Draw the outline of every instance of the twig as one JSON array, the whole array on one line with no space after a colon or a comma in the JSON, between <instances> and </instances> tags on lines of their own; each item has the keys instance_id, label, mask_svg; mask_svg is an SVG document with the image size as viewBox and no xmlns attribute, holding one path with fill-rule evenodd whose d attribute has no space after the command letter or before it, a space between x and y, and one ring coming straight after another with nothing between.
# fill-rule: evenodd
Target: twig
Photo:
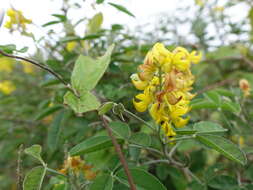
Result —
<instances>
[{"instance_id":1,"label":"twig","mask_svg":"<svg viewBox=\"0 0 253 190\"><path fill-rule=\"evenodd\" d=\"M197 94L201 94L209 90L211 90L218 87L223 86L232 82L234 80L229 79L225 79L225 80L220 81L207 86L204 88L196 92Z\"/></svg>"},{"instance_id":2,"label":"twig","mask_svg":"<svg viewBox=\"0 0 253 190\"><path fill-rule=\"evenodd\" d=\"M79 97L79 96L75 89L72 88L70 84L65 81L60 75L52 70L46 66L42 64L36 62L36 61L26 58L22 57L9 54L4 52L5 51L0 50L0 54L6 57L13 58L13 59L22 60L30 63L48 72L57 78L61 83L65 85L65 87L71 91L75 96Z\"/></svg>"},{"instance_id":3,"label":"twig","mask_svg":"<svg viewBox=\"0 0 253 190\"><path fill-rule=\"evenodd\" d=\"M108 134L111 139L114 146L115 150L117 153L120 159L121 163L123 166L125 172L128 179L128 180L130 187L131 190L136 190L136 186L135 185L131 174L129 170L128 166L121 149L120 146L117 141L113 135L112 131L107 122L104 116L102 114L101 119L103 121L103 125L107 131Z\"/></svg>"},{"instance_id":4,"label":"twig","mask_svg":"<svg viewBox=\"0 0 253 190\"><path fill-rule=\"evenodd\" d=\"M152 164L163 163L169 164L171 163L167 160L153 160L146 162L142 163L142 165L148 165Z\"/></svg>"},{"instance_id":5,"label":"twig","mask_svg":"<svg viewBox=\"0 0 253 190\"><path fill-rule=\"evenodd\" d=\"M22 154L21 156L23 149L23 145L22 143L19 147L18 153L17 166L17 170L16 168L17 175L16 173L17 177L17 183L16 181L17 185L17 190L21 190L22 188L22 181L21 166L21 158Z\"/></svg>"}]
</instances>

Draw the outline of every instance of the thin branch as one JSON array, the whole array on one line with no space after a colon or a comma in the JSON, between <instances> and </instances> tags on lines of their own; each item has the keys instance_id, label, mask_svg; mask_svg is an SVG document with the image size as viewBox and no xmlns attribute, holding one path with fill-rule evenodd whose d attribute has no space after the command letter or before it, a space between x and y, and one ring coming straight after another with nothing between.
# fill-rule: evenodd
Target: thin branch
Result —
<instances>
[{"instance_id":1,"label":"thin branch","mask_svg":"<svg viewBox=\"0 0 253 190\"><path fill-rule=\"evenodd\" d=\"M36 61L26 58L22 57L9 54L1 50L0 49L0 54L6 57L12 58L18 60L22 60L30 63L36 66L37 67L41 68L41 69L46 71L48 72L57 78L61 83L65 85L65 87L71 91L72 93L78 97L79 97L79 96L75 89L72 88L70 84L65 81L62 77L62 76L52 70L45 65L38 63Z\"/></svg>"},{"instance_id":2,"label":"thin branch","mask_svg":"<svg viewBox=\"0 0 253 190\"><path fill-rule=\"evenodd\" d=\"M223 86L232 82L234 81L231 79L226 79L221 81L220 81L209 85L202 89L196 92L197 94L201 94L209 90L211 90L221 86Z\"/></svg>"},{"instance_id":3,"label":"thin branch","mask_svg":"<svg viewBox=\"0 0 253 190\"><path fill-rule=\"evenodd\" d=\"M118 143L116 139L113 135L112 131L107 122L104 116L101 116L101 120L103 121L103 125L107 131L108 134L111 139L114 146L115 150L117 153L120 159L121 163L123 166L125 172L128 179L128 180L130 187L131 190L136 190L136 187L133 180L132 176L130 172L126 161L119 144Z\"/></svg>"}]
</instances>

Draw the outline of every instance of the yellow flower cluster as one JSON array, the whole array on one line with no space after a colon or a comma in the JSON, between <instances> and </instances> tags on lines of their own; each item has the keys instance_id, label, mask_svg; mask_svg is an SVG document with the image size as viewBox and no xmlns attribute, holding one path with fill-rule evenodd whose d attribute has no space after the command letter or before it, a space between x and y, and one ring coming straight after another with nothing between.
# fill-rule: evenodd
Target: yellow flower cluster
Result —
<instances>
[{"instance_id":1,"label":"yellow flower cluster","mask_svg":"<svg viewBox=\"0 0 253 190\"><path fill-rule=\"evenodd\" d=\"M0 57L0 72L5 72L10 73L12 72L14 63L12 59L5 57Z\"/></svg>"},{"instance_id":2,"label":"yellow flower cluster","mask_svg":"<svg viewBox=\"0 0 253 190\"><path fill-rule=\"evenodd\" d=\"M1 92L6 95L10 95L12 92L16 90L16 88L14 84L10 81L8 80L3 80L5 81L0 82L0 92Z\"/></svg>"},{"instance_id":3,"label":"yellow flower cluster","mask_svg":"<svg viewBox=\"0 0 253 190\"><path fill-rule=\"evenodd\" d=\"M191 72L190 67L192 63L196 64L200 62L201 58L201 54L197 54L197 51L188 52L184 47L178 47L171 52L160 43L156 43L152 49L147 54L143 64L139 66L139 72L130 76L134 85L138 90L142 90L143 92L137 95L133 101L134 106L138 112L144 112L148 109L151 116L162 128L167 136L171 138L177 134L173 131L172 123L176 127L181 127L187 124L189 117L185 118L181 117L189 112L190 108L189 104L194 95L189 92L192 88L191 86L194 82L194 77Z\"/></svg>"},{"instance_id":4,"label":"yellow flower cluster","mask_svg":"<svg viewBox=\"0 0 253 190\"><path fill-rule=\"evenodd\" d=\"M21 27L22 31L25 31L26 29L26 24L31 24L32 22L31 20L24 17L22 12L18 10L16 10L12 8L7 11L7 15L9 16L9 20L5 23L5 27L12 30L16 29L20 29ZM17 26L16 27L16 28L13 27Z\"/></svg>"},{"instance_id":5,"label":"yellow flower cluster","mask_svg":"<svg viewBox=\"0 0 253 190\"><path fill-rule=\"evenodd\" d=\"M81 156L75 156L73 157L68 157L64 162L63 168L59 170L59 172L65 175L71 170L75 175L80 175L78 174L83 173L84 177L88 180L92 180L96 178L97 172L92 171L93 166L84 163L86 162L79 157Z\"/></svg>"}]
</instances>

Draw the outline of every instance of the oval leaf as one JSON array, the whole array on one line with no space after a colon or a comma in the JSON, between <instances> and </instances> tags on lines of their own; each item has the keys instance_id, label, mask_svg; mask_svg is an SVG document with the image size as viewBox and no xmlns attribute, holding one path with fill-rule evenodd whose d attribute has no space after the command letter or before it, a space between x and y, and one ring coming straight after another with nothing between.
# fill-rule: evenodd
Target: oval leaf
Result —
<instances>
[{"instance_id":1,"label":"oval leaf","mask_svg":"<svg viewBox=\"0 0 253 190\"><path fill-rule=\"evenodd\" d=\"M23 189L26 190L40 190L42 185L43 180L46 172L46 169L44 167L40 166L36 167L29 171L25 177L23 184Z\"/></svg>"},{"instance_id":2,"label":"oval leaf","mask_svg":"<svg viewBox=\"0 0 253 190\"><path fill-rule=\"evenodd\" d=\"M129 138L131 134L130 135L130 130L129 126L125 123L118 121L114 121L116 122L110 122L109 125L115 134L116 134L120 137L125 138L123 139L127 139Z\"/></svg>"},{"instance_id":3,"label":"oval leaf","mask_svg":"<svg viewBox=\"0 0 253 190\"><path fill-rule=\"evenodd\" d=\"M100 105L100 103L96 97L90 92L83 92L80 98L76 97L72 92L67 92L64 96L64 104L66 104L70 106L75 112L79 114L94 110L98 109Z\"/></svg>"},{"instance_id":4,"label":"oval leaf","mask_svg":"<svg viewBox=\"0 0 253 190\"><path fill-rule=\"evenodd\" d=\"M110 62L111 54L113 50L114 46L115 45L111 45L103 56L97 59L94 59L90 57L86 56L80 55L75 64L72 74L71 79L71 83L74 88L80 93L84 91L89 91L93 89L96 85L100 79L102 77Z\"/></svg>"},{"instance_id":5,"label":"oval leaf","mask_svg":"<svg viewBox=\"0 0 253 190\"><path fill-rule=\"evenodd\" d=\"M70 153L71 156L74 156L83 154L93 152L113 146L111 139L107 136L96 136L88 139L79 144L78 144L71 149L69 153ZM118 141L121 142L122 142L122 139Z\"/></svg>"},{"instance_id":6,"label":"oval leaf","mask_svg":"<svg viewBox=\"0 0 253 190\"><path fill-rule=\"evenodd\" d=\"M90 190L112 190L113 188L113 180L112 176L108 175L109 174L104 174L96 178L92 184L91 185L89 189Z\"/></svg>"},{"instance_id":7,"label":"oval leaf","mask_svg":"<svg viewBox=\"0 0 253 190\"><path fill-rule=\"evenodd\" d=\"M135 184L138 190L166 190L166 187L155 177L149 173L144 170L135 168L136 169L130 169L130 172L133 178ZM115 174L118 176L116 177L120 178L121 182L128 186L129 186L128 183L127 178L124 171L122 170L121 170Z\"/></svg>"},{"instance_id":8,"label":"oval leaf","mask_svg":"<svg viewBox=\"0 0 253 190\"><path fill-rule=\"evenodd\" d=\"M151 144L151 140L150 136L147 135L147 134L139 132L140 133L135 133L131 136L130 141L132 143L139 145L146 146L150 146Z\"/></svg>"},{"instance_id":9,"label":"oval leaf","mask_svg":"<svg viewBox=\"0 0 253 190\"><path fill-rule=\"evenodd\" d=\"M231 142L224 138L219 136L211 135L197 135L196 138L198 141L219 152L223 155L229 159L237 162L243 165L244 165L247 163L247 159L243 151L237 146Z\"/></svg>"},{"instance_id":10,"label":"oval leaf","mask_svg":"<svg viewBox=\"0 0 253 190\"><path fill-rule=\"evenodd\" d=\"M33 145L30 147L25 149L24 152L29 155L30 155L38 160L43 164L44 164L44 162L42 158L41 157L41 151L42 149L40 145Z\"/></svg>"},{"instance_id":11,"label":"oval leaf","mask_svg":"<svg viewBox=\"0 0 253 190\"><path fill-rule=\"evenodd\" d=\"M212 122L206 121L202 121L200 122L199 122L195 124L194 123L193 129L197 131L197 134L214 133L222 133L227 131L228 130L222 127L218 124Z\"/></svg>"}]
</instances>

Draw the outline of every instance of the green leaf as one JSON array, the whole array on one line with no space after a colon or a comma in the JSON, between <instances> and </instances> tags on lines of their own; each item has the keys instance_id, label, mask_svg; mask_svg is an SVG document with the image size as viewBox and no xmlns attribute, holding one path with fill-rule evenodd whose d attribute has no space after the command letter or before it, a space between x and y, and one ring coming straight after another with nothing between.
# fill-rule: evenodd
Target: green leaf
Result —
<instances>
[{"instance_id":1,"label":"green leaf","mask_svg":"<svg viewBox=\"0 0 253 190\"><path fill-rule=\"evenodd\" d=\"M132 13L123 6L118 4L111 3L107 3L114 7L120 11L125 13L133 17L135 17Z\"/></svg>"},{"instance_id":2,"label":"green leaf","mask_svg":"<svg viewBox=\"0 0 253 190\"><path fill-rule=\"evenodd\" d=\"M234 178L230 176L220 175L217 176L213 178L209 181L208 186L209 186L216 189L221 190L227 189L232 190L236 190L238 187L237 180Z\"/></svg>"},{"instance_id":3,"label":"green leaf","mask_svg":"<svg viewBox=\"0 0 253 190\"><path fill-rule=\"evenodd\" d=\"M75 64L73 72L72 71L71 82L72 86L80 93L84 91L89 91L93 89L103 75L109 64L112 51L113 51L114 45L111 45L103 56L97 59L93 59L87 56L80 55Z\"/></svg>"},{"instance_id":4,"label":"green leaf","mask_svg":"<svg viewBox=\"0 0 253 190\"><path fill-rule=\"evenodd\" d=\"M209 91L205 93L204 92L204 96L208 98L206 99L210 99L209 100L214 102L215 104L219 105L221 100L219 94L217 92L213 91Z\"/></svg>"},{"instance_id":5,"label":"green leaf","mask_svg":"<svg viewBox=\"0 0 253 190\"><path fill-rule=\"evenodd\" d=\"M50 21L50 22L43 24L42 27L46 27L52 25L58 24L62 22L60 21Z\"/></svg>"},{"instance_id":6,"label":"green leaf","mask_svg":"<svg viewBox=\"0 0 253 190\"><path fill-rule=\"evenodd\" d=\"M114 133L118 135L118 136L123 138L124 139L128 139L131 135L129 126L125 123L118 121L113 121L115 122L110 122L109 125Z\"/></svg>"},{"instance_id":7,"label":"green leaf","mask_svg":"<svg viewBox=\"0 0 253 190\"><path fill-rule=\"evenodd\" d=\"M15 50L20 53L24 53L28 51L29 48L28 47L24 47L19 50Z\"/></svg>"},{"instance_id":8,"label":"green leaf","mask_svg":"<svg viewBox=\"0 0 253 190\"><path fill-rule=\"evenodd\" d=\"M217 89L214 91L223 96L231 97L234 97L236 95L234 93L229 90L223 89Z\"/></svg>"},{"instance_id":9,"label":"green leaf","mask_svg":"<svg viewBox=\"0 0 253 190\"><path fill-rule=\"evenodd\" d=\"M36 167L29 171L25 177L23 184L23 190L40 190L42 185L43 180L45 176L46 170L43 166L40 166Z\"/></svg>"},{"instance_id":10,"label":"green leaf","mask_svg":"<svg viewBox=\"0 0 253 190\"><path fill-rule=\"evenodd\" d=\"M194 109L200 109L207 108L211 108L213 109L218 108L217 104L216 104L212 101L202 99L200 100L201 99L193 101L191 103L191 108Z\"/></svg>"},{"instance_id":11,"label":"green leaf","mask_svg":"<svg viewBox=\"0 0 253 190\"><path fill-rule=\"evenodd\" d=\"M103 3L105 1L103 0L96 0L96 3L99 4Z\"/></svg>"},{"instance_id":12,"label":"green leaf","mask_svg":"<svg viewBox=\"0 0 253 190\"><path fill-rule=\"evenodd\" d=\"M108 148L113 146L111 139L107 136L95 136L87 139L79 144L78 144L71 149L69 153L70 153L71 156L74 156L83 154L93 152L104 149ZM118 139L119 142L122 142L122 139Z\"/></svg>"},{"instance_id":13,"label":"green leaf","mask_svg":"<svg viewBox=\"0 0 253 190\"><path fill-rule=\"evenodd\" d=\"M135 168L136 169L130 169L130 172L133 178L135 184L137 188L137 190L166 190L166 187L154 176L144 170ZM124 171L122 170L121 170L117 172L116 175L120 180L123 183L128 186L129 186L128 183L127 178Z\"/></svg>"},{"instance_id":14,"label":"green leaf","mask_svg":"<svg viewBox=\"0 0 253 190\"><path fill-rule=\"evenodd\" d=\"M151 144L151 140L150 136L147 135L147 134L140 132L138 133L134 133L130 138L130 142L138 145L146 146L150 146Z\"/></svg>"},{"instance_id":15,"label":"green leaf","mask_svg":"<svg viewBox=\"0 0 253 190\"><path fill-rule=\"evenodd\" d=\"M244 152L237 146L231 142L224 138L219 136L211 135L197 135L196 138L198 141L217 151L229 159L237 162L243 165L244 165L247 163L247 159Z\"/></svg>"},{"instance_id":16,"label":"green leaf","mask_svg":"<svg viewBox=\"0 0 253 190\"><path fill-rule=\"evenodd\" d=\"M175 129L175 132L180 135L191 135L196 133L198 131L192 128L194 127L190 126L186 126L186 127Z\"/></svg>"},{"instance_id":17,"label":"green leaf","mask_svg":"<svg viewBox=\"0 0 253 190\"><path fill-rule=\"evenodd\" d=\"M240 105L234 102L224 101L223 103L222 101L221 108L224 110L229 111L234 113L238 113L242 110L241 109Z\"/></svg>"},{"instance_id":18,"label":"green leaf","mask_svg":"<svg viewBox=\"0 0 253 190\"><path fill-rule=\"evenodd\" d=\"M64 104L66 104L70 106L75 112L81 114L79 113L84 113L90 111L98 109L100 105L100 103L96 97L90 92L83 92L80 98L76 97L72 92L67 92L64 96Z\"/></svg>"},{"instance_id":19,"label":"green leaf","mask_svg":"<svg viewBox=\"0 0 253 190\"><path fill-rule=\"evenodd\" d=\"M98 13L92 17L89 21L88 26L88 34L97 33L100 29L103 22L103 15L102 13Z\"/></svg>"},{"instance_id":20,"label":"green leaf","mask_svg":"<svg viewBox=\"0 0 253 190\"><path fill-rule=\"evenodd\" d=\"M64 117L64 112L62 112L58 114L55 118L51 125L48 129L48 136L47 143L50 150L53 151L57 148L58 143L61 130L61 127L62 121Z\"/></svg>"},{"instance_id":21,"label":"green leaf","mask_svg":"<svg viewBox=\"0 0 253 190\"><path fill-rule=\"evenodd\" d=\"M98 110L98 114L101 115L105 114L111 110L113 108L114 102L107 102L103 104Z\"/></svg>"},{"instance_id":22,"label":"green leaf","mask_svg":"<svg viewBox=\"0 0 253 190\"><path fill-rule=\"evenodd\" d=\"M38 160L44 165L44 162L41 156L41 153L42 149L40 145L33 145L30 147L25 149L24 152L29 155L33 157Z\"/></svg>"},{"instance_id":23,"label":"green leaf","mask_svg":"<svg viewBox=\"0 0 253 190\"><path fill-rule=\"evenodd\" d=\"M67 21L67 17L64 15L57 14L53 14L51 15L59 19L60 19L61 22L63 22Z\"/></svg>"},{"instance_id":24,"label":"green leaf","mask_svg":"<svg viewBox=\"0 0 253 190\"><path fill-rule=\"evenodd\" d=\"M207 121L203 121L199 122L195 124L194 124L193 128L197 131L197 134L201 134L216 133L223 133L227 131L228 130L224 128L219 125L219 124Z\"/></svg>"},{"instance_id":25,"label":"green leaf","mask_svg":"<svg viewBox=\"0 0 253 190\"><path fill-rule=\"evenodd\" d=\"M11 53L16 50L16 45L14 44L8 44L6 45L2 45L1 44L0 49L8 53Z\"/></svg>"},{"instance_id":26,"label":"green leaf","mask_svg":"<svg viewBox=\"0 0 253 190\"><path fill-rule=\"evenodd\" d=\"M92 184L91 185L89 189L90 190L112 190L113 188L113 180L112 176L108 175L109 174L104 174L96 178Z\"/></svg>"},{"instance_id":27,"label":"green leaf","mask_svg":"<svg viewBox=\"0 0 253 190\"><path fill-rule=\"evenodd\" d=\"M35 120L40 120L53 113L63 108L63 106L61 105L53 105L55 106L48 107L40 112L39 114L35 116Z\"/></svg>"}]
</instances>

